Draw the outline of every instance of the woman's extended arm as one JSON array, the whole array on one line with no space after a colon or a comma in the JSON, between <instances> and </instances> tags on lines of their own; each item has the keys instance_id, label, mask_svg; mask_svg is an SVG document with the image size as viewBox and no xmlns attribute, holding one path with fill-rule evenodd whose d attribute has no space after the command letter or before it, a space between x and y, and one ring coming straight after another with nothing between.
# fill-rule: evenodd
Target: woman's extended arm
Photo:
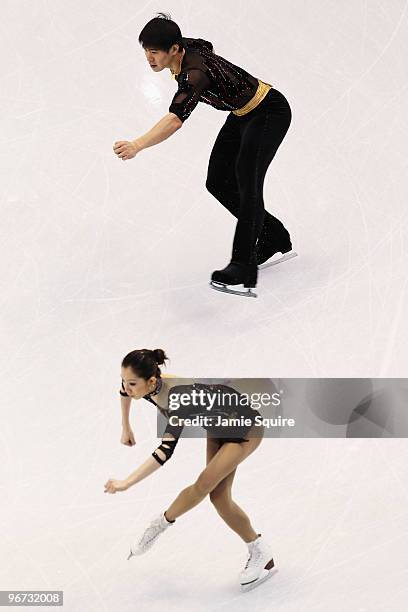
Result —
<instances>
[{"instance_id":1,"label":"woman's extended arm","mask_svg":"<svg viewBox=\"0 0 408 612\"><path fill-rule=\"evenodd\" d=\"M169 436L163 437L161 445L156 449L148 459L131 474L126 478L122 480L110 479L105 483L105 492L110 493L115 493L118 491L125 491L131 486L139 482L160 468L172 455L176 446L178 441L173 435Z\"/></svg>"},{"instance_id":2,"label":"woman's extended arm","mask_svg":"<svg viewBox=\"0 0 408 612\"><path fill-rule=\"evenodd\" d=\"M148 459L127 478L125 480L128 487L139 482L161 467L172 455L177 444L178 440L171 433L170 437L166 432L171 428L168 425L160 446L156 449ZM172 429L175 430L174 426Z\"/></svg>"},{"instance_id":3,"label":"woman's extended arm","mask_svg":"<svg viewBox=\"0 0 408 612\"><path fill-rule=\"evenodd\" d=\"M151 456L131 474L125 479L128 487L129 487L139 482L154 472L161 467L154 457Z\"/></svg>"},{"instance_id":4,"label":"woman's extended arm","mask_svg":"<svg viewBox=\"0 0 408 612\"><path fill-rule=\"evenodd\" d=\"M151 456L127 478L122 480L114 479L109 479L105 484L105 493L111 493L113 494L119 491L125 491L131 486L142 480L154 472L162 466Z\"/></svg>"},{"instance_id":5,"label":"woman's extended arm","mask_svg":"<svg viewBox=\"0 0 408 612\"><path fill-rule=\"evenodd\" d=\"M167 462L172 455L177 444L180 435L185 424L181 421L172 425L168 424L164 432L160 446L156 448L150 457L130 475L126 478L122 480L110 479L105 483L105 492L114 494L119 491L125 491L131 486L139 482L154 472Z\"/></svg>"}]
</instances>

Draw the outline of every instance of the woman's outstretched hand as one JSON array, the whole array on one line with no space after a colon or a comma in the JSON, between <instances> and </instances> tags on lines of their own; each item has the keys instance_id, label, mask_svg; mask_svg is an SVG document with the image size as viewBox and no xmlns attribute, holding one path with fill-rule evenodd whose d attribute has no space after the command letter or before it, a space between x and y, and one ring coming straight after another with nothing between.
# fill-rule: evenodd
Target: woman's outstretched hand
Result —
<instances>
[{"instance_id":1,"label":"woman's outstretched hand","mask_svg":"<svg viewBox=\"0 0 408 612\"><path fill-rule=\"evenodd\" d=\"M131 428L129 427L125 427L122 429L122 433L120 442L125 445L132 446L136 444L133 432Z\"/></svg>"},{"instance_id":2,"label":"woman's outstretched hand","mask_svg":"<svg viewBox=\"0 0 408 612\"><path fill-rule=\"evenodd\" d=\"M129 486L126 480L121 480L109 479L105 484L104 486L105 488L104 492L113 494L119 491L123 491L128 490Z\"/></svg>"},{"instance_id":3,"label":"woman's outstretched hand","mask_svg":"<svg viewBox=\"0 0 408 612\"><path fill-rule=\"evenodd\" d=\"M135 141L118 141L114 143L113 149L117 156L123 160L131 159L136 156L136 154L140 152L141 148Z\"/></svg>"}]
</instances>

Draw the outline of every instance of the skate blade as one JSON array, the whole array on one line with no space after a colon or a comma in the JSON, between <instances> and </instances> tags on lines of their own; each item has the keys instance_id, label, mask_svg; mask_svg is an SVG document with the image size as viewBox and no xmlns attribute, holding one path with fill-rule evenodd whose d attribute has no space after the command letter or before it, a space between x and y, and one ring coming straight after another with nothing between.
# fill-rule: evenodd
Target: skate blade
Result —
<instances>
[{"instance_id":1,"label":"skate blade","mask_svg":"<svg viewBox=\"0 0 408 612\"><path fill-rule=\"evenodd\" d=\"M241 589L241 592L247 592L255 588L270 578L277 573L278 569L274 567L270 570L264 570L265 574L264 574L259 578L249 583L240 585Z\"/></svg>"},{"instance_id":2,"label":"skate blade","mask_svg":"<svg viewBox=\"0 0 408 612\"><path fill-rule=\"evenodd\" d=\"M279 253L275 253L270 260L258 266L258 269L264 269L277 264L281 263L298 255L296 252L292 251L287 253L286 253L277 258L273 259L273 257Z\"/></svg>"},{"instance_id":3,"label":"skate blade","mask_svg":"<svg viewBox=\"0 0 408 612\"><path fill-rule=\"evenodd\" d=\"M248 297L257 297L257 294L253 292L251 288L248 288L244 291L231 289L225 284L215 281L210 281L210 286L214 289L223 292L241 296Z\"/></svg>"},{"instance_id":4,"label":"skate blade","mask_svg":"<svg viewBox=\"0 0 408 612\"><path fill-rule=\"evenodd\" d=\"M130 552L128 557L127 560L128 560L133 556L139 556L145 552L147 551L139 548L141 547L134 547L132 548L134 549L130 548Z\"/></svg>"}]
</instances>

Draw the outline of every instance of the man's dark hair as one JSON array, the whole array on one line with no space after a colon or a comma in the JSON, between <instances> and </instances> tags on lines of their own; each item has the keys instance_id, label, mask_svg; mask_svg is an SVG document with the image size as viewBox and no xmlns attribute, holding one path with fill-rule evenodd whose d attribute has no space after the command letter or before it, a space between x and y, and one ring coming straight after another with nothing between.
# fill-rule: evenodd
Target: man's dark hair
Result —
<instances>
[{"instance_id":1,"label":"man's dark hair","mask_svg":"<svg viewBox=\"0 0 408 612\"><path fill-rule=\"evenodd\" d=\"M179 52L183 50L184 46L182 42L182 35L179 26L173 21L171 19L170 15L165 13L158 13L159 16L154 18L148 22L142 30L139 36L139 43L145 48L151 48L161 50L168 52L173 44L178 44L179 48Z\"/></svg>"}]
</instances>

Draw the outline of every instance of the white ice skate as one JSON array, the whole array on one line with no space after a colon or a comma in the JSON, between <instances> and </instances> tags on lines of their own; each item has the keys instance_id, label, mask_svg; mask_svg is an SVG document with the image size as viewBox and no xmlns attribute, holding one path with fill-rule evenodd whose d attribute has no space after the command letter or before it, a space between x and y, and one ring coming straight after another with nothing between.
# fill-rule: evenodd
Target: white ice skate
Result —
<instances>
[{"instance_id":1,"label":"white ice skate","mask_svg":"<svg viewBox=\"0 0 408 612\"><path fill-rule=\"evenodd\" d=\"M240 576L240 586L242 592L246 592L254 588L269 578L277 572L272 556L272 553L270 548L263 540L259 533L258 538L252 542L248 543L248 551L249 553L246 565Z\"/></svg>"},{"instance_id":2,"label":"white ice skate","mask_svg":"<svg viewBox=\"0 0 408 612\"><path fill-rule=\"evenodd\" d=\"M283 253L278 251L265 262L259 265L257 269L261 270L285 261L294 257L298 255L295 251L291 250L285 253Z\"/></svg>"},{"instance_id":3,"label":"white ice skate","mask_svg":"<svg viewBox=\"0 0 408 612\"><path fill-rule=\"evenodd\" d=\"M170 526L174 525L174 522L170 522L165 518L164 513L162 513L155 518L154 518L141 537L136 542L136 543L130 546L130 553L128 557L128 561L133 555L141 555L148 551L157 540L159 535L165 531Z\"/></svg>"}]
</instances>

